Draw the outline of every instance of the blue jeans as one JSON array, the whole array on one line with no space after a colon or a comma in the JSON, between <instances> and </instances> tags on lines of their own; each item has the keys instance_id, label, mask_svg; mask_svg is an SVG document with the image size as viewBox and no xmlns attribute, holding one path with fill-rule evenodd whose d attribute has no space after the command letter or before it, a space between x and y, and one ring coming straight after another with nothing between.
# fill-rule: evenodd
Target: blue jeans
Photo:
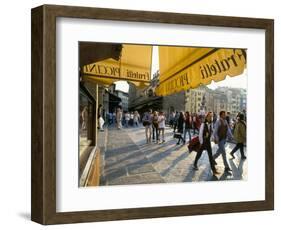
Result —
<instances>
[{"instance_id":1,"label":"blue jeans","mask_svg":"<svg viewBox=\"0 0 281 230\"><path fill-rule=\"evenodd\" d=\"M186 128L185 127L184 133L184 137L183 137L186 142L186 134L188 131L189 137L189 142L191 139L191 134L190 129Z\"/></svg>"},{"instance_id":2,"label":"blue jeans","mask_svg":"<svg viewBox=\"0 0 281 230\"><path fill-rule=\"evenodd\" d=\"M152 125L152 139L158 141L159 140L158 133L158 128L156 128L156 127Z\"/></svg>"},{"instance_id":3,"label":"blue jeans","mask_svg":"<svg viewBox=\"0 0 281 230\"><path fill-rule=\"evenodd\" d=\"M229 168L228 162L227 161L225 147L226 139L221 139L223 140L219 141L218 146L219 147L216 153L213 157L215 160L221 153L223 160L223 161L225 168Z\"/></svg>"}]
</instances>

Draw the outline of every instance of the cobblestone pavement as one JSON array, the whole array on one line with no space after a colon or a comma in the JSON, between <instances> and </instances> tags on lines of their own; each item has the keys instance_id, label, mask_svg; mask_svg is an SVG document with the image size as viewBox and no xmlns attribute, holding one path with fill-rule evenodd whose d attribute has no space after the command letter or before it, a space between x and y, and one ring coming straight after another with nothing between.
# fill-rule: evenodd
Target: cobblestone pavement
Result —
<instances>
[{"instance_id":1,"label":"cobblestone pavement","mask_svg":"<svg viewBox=\"0 0 281 230\"><path fill-rule=\"evenodd\" d=\"M104 154L104 166L101 178L101 185L115 185L138 184L165 183L187 182L204 181L229 180L236 180L247 179L247 160L240 160L240 151L236 152L236 158L232 160L229 153L235 144L226 143L226 150L229 164L232 170L231 174L224 173L223 159L220 155L216 160L217 164L216 168L219 173L213 176L210 169L207 152L203 152L202 156L198 162L199 171L194 171L192 168L196 153L194 152L189 153L186 145L176 145L177 139L174 139L172 129L167 127L165 130L165 138L166 142L159 144L154 143L146 144L144 132L144 128L130 128L118 130L114 128L109 128L108 130L106 150ZM212 144L213 155L215 153L218 145ZM247 155L246 147L245 154Z\"/></svg>"}]
</instances>

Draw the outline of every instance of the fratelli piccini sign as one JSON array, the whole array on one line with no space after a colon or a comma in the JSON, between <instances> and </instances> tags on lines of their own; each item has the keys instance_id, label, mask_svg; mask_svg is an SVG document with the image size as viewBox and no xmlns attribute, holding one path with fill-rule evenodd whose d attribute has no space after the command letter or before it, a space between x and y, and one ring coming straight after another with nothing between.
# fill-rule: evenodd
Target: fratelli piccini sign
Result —
<instances>
[{"instance_id":1,"label":"fratelli piccini sign","mask_svg":"<svg viewBox=\"0 0 281 230\"><path fill-rule=\"evenodd\" d=\"M119 80L139 81L146 82L150 82L150 69L143 68L136 66L129 65L125 63L119 63L119 62L112 59L111 59L106 60L101 62L98 62L84 66L83 70L83 74L93 76L97 78L109 78Z\"/></svg>"},{"instance_id":2,"label":"fratelli piccini sign","mask_svg":"<svg viewBox=\"0 0 281 230\"><path fill-rule=\"evenodd\" d=\"M137 85L148 85L151 79L151 73L152 51L152 45L140 45L122 44L122 50L120 56L118 60L111 58L104 59L87 65L83 66L82 74L85 79L92 80L99 83L109 85L116 81L121 80L129 81Z\"/></svg>"},{"instance_id":3,"label":"fratelli piccini sign","mask_svg":"<svg viewBox=\"0 0 281 230\"><path fill-rule=\"evenodd\" d=\"M166 79L161 78L161 68L160 71L160 84L156 91L157 95L167 95L189 89L198 87L201 83L205 85L210 84L212 80L217 81L224 80L226 76L236 76L242 74L246 66L246 50L242 49L213 49L208 52L208 54L186 67L173 73L171 72L170 76L165 78ZM161 56L160 59L161 62Z\"/></svg>"}]
</instances>

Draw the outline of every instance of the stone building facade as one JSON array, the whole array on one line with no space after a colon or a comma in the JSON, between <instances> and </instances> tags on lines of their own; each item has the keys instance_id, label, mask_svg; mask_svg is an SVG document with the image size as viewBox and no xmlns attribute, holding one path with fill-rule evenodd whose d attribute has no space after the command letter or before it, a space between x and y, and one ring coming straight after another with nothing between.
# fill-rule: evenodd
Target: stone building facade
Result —
<instances>
[{"instance_id":1,"label":"stone building facade","mask_svg":"<svg viewBox=\"0 0 281 230\"><path fill-rule=\"evenodd\" d=\"M163 111L169 118L170 112L183 111L188 111L191 113L203 113L211 111L217 114L223 110L230 112L231 116L235 116L239 112L243 111L243 109L246 109L246 100L247 92L245 89L241 89L226 87L218 87L217 89L213 90L204 85L202 85L197 88L162 97L158 97L155 94L155 90L159 82L159 73L154 75L154 77L151 82L150 86L144 89L138 89L132 85L130 85L129 94L129 108L143 112L149 108L159 111ZM202 105L203 97L205 101L204 105L204 109L202 109Z\"/></svg>"},{"instance_id":2,"label":"stone building facade","mask_svg":"<svg viewBox=\"0 0 281 230\"><path fill-rule=\"evenodd\" d=\"M205 112L212 111L214 111L215 105L216 107L215 103L217 102L215 94L215 92L211 89L206 86L202 85L197 88L187 90L185 94L185 110L190 112L193 113L198 113L202 112L202 104L203 98L205 98L204 109Z\"/></svg>"}]
</instances>

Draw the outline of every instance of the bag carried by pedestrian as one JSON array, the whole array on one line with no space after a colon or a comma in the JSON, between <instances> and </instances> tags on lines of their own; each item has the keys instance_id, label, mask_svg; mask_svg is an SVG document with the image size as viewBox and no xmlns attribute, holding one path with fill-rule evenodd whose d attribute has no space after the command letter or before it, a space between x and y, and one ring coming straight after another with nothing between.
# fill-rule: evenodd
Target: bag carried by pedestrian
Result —
<instances>
[{"instance_id":1,"label":"bag carried by pedestrian","mask_svg":"<svg viewBox=\"0 0 281 230\"><path fill-rule=\"evenodd\" d=\"M174 132L173 138L179 139L180 137L181 139L182 134L179 132L175 133Z\"/></svg>"},{"instance_id":2,"label":"bag carried by pedestrian","mask_svg":"<svg viewBox=\"0 0 281 230\"><path fill-rule=\"evenodd\" d=\"M153 120L152 123L154 128L158 129L159 128L158 117L159 116L153 116Z\"/></svg>"},{"instance_id":3,"label":"bag carried by pedestrian","mask_svg":"<svg viewBox=\"0 0 281 230\"><path fill-rule=\"evenodd\" d=\"M200 148L201 144L200 146L199 136L196 136L192 138L189 143L187 147L188 147L189 152L196 151L194 152L198 152Z\"/></svg>"},{"instance_id":4,"label":"bag carried by pedestrian","mask_svg":"<svg viewBox=\"0 0 281 230\"><path fill-rule=\"evenodd\" d=\"M150 125L150 122L146 121L144 121L142 122L143 126L147 126Z\"/></svg>"},{"instance_id":5,"label":"bag carried by pedestrian","mask_svg":"<svg viewBox=\"0 0 281 230\"><path fill-rule=\"evenodd\" d=\"M147 126L151 124L150 119L150 115L149 114L145 114L143 118L142 124L144 125L142 126Z\"/></svg>"}]
</instances>

